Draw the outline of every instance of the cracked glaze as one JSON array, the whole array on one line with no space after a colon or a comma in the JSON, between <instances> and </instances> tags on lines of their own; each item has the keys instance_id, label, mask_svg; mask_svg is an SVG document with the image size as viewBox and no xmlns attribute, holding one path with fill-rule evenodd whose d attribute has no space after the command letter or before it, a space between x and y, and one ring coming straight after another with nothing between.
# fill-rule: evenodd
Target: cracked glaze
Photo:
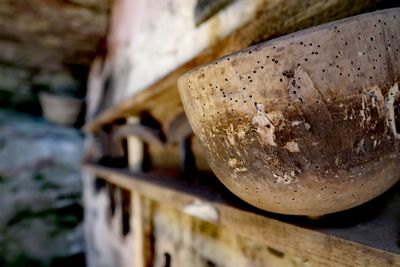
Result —
<instances>
[{"instance_id":1,"label":"cracked glaze","mask_svg":"<svg viewBox=\"0 0 400 267\"><path fill-rule=\"evenodd\" d=\"M255 46L196 69L179 79L180 94L188 117L195 133L200 139L210 166L218 177L232 192L253 205L266 210L287 214L320 215L350 208L363 203L385 191L399 179L400 165L395 162L399 159L400 111L398 85L400 78L400 9L392 9L363 15L319 26Z\"/></svg>"}]
</instances>

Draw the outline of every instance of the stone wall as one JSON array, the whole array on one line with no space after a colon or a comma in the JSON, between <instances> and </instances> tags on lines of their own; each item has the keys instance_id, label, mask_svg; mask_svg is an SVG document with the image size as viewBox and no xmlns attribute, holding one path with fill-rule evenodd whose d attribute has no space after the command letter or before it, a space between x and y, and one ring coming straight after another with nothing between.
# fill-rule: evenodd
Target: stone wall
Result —
<instances>
[{"instance_id":1,"label":"stone wall","mask_svg":"<svg viewBox=\"0 0 400 267\"><path fill-rule=\"evenodd\" d=\"M78 267L84 265L84 251L82 227L83 211L81 203L81 189L80 160L83 148L83 138L76 129L57 126L48 123L43 120L19 113L4 110L0 110L0 208L1 212L0 221L0 266L9 267L19 267L74 266Z\"/></svg>"},{"instance_id":2,"label":"stone wall","mask_svg":"<svg viewBox=\"0 0 400 267\"><path fill-rule=\"evenodd\" d=\"M3 0L0 6L0 52L0 105L21 108L25 110L35 111L37 107L37 91L45 89L51 89L58 90L63 87L72 85L70 81L80 81L80 83L72 83L76 90L84 90L85 86L84 82L88 71L88 66L96 53L101 53L101 45L107 30L109 9L111 0L34 0L27 2L23 0ZM68 83L59 85L59 77L63 77ZM58 83L55 87L54 83Z\"/></svg>"}]
</instances>

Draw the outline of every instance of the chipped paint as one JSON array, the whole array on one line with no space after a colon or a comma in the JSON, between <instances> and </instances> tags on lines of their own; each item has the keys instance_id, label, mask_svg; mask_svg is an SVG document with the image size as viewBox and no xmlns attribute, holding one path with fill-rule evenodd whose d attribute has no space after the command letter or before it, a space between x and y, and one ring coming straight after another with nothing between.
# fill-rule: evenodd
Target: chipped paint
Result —
<instances>
[{"instance_id":1,"label":"chipped paint","mask_svg":"<svg viewBox=\"0 0 400 267\"><path fill-rule=\"evenodd\" d=\"M282 176L275 174L273 174L273 177L276 178L275 181L277 184L284 184L286 185L291 184L294 179L294 177L292 177L286 174L282 174L284 175Z\"/></svg>"},{"instance_id":2,"label":"chipped paint","mask_svg":"<svg viewBox=\"0 0 400 267\"><path fill-rule=\"evenodd\" d=\"M228 140L230 145L233 146L236 144L234 135L232 134L228 134L227 137Z\"/></svg>"},{"instance_id":3,"label":"chipped paint","mask_svg":"<svg viewBox=\"0 0 400 267\"><path fill-rule=\"evenodd\" d=\"M195 199L192 204L187 205L183 208L183 212L190 215L201 219L210 222L214 222L212 223L218 222L219 217L217 209L213 206L198 199Z\"/></svg>"},{"instance_id":4,"label":"chipped paint","mask_svg":"<svg viewBox=\"0 0 400 267\"><path fill-rule=\"evenodd\" d=\"M237 134L238 138L243 139L245 136L245 131L241 129L239 130L238 130Z\"/></svg>"},{"instance_id":5,"label":"chipped paint","mask_svg":"<svg viewBox=\"0 0 400 267\"><path fill-rule=\"evenodd\" d=\"M399 88L398 90L398 85L396 82L390 89L387 94L386 98L385 107L387 111L386 121L393 134L396 139L400 139L400 134L398 133L397 133L395 121L394 103L396 99L396 98L400 97L398 95Z\"/></svg>"},{"instance_id":6,"label":"chipped paint","mask_svg":"<svg viewBox=\"0 0 400 267\"><path fill-rule=\"evenodd\" d=\"M369 126L371 122L372 118L372 110L376 110L379 116L381 116L381 111L384 101L384 99L381 91L379 87L375 85L375 86L372 87L363 92L361 96L361 110L359 111L361 116L361 121L359 122L359 126L364 128Z\"/></svg>"},{"instance_id":7,"label":"chipped paint","mask_svg":"<svg viewBox=\"0 0 400 267\"><path fill-rule=\"evenodd\" d=\"M323 95L319 90L319 88L315 85L312 77L303 68L299 67L295 69L293 77L290 78L287 89L289 95L292 100L296 102L301 103L300 108L302 112L304 118L312 129L317 132L321 129L332 129L333 122L331 113L330 113ZM317 112L318 116L315 116Z\"/></svg>"},{"instance_id":8,"label":"chipped paint","mask_svg":"<svg viewBox=\"0 0 400 267\"><path fill-rule=\"evenodd\" d=\"M345 117L344 115L343 121L349 120L348 119L348 111L346 107L344 111Z\"/></svg>"},{"instance_id":9,"label":"chipped paint","mask_svg":"<svg viewBox=\"0 0 400 267\"><path fill-rule=\"evenodd\" d=\"M290 141L289 143L288 141L284 147L285 148L290 152L292 153L299 152L300 152L299 147L297 143L293 141Z\"/></svg>"},{"instance_id":10,"label":"chipped paint","mask_svg":"<svg viewBox=\"0 0 400 267\"><path fill-rule=\"evenodd\" d=\"M377 110L379 115L381 115L382 105L383 107L384 102L384 98L382 94L381 89L377 86L376 85L370 88L369 87L369 92L373 94L371 98L371 106Z\"/></svg>"},{"instance_id":11,"label":"chipped paint","mask_svg":"<svg viewBox=\"0 0 400 267\"><path fill-rule=\"evenodd\" d=\"M370 109L368 103L369 98L368 95L364 94L362 94L361 99L361 111L360 109L361 120L359 123L360 127L364 127L368 126L368 125L371 120L371 115Z\"/></svg>"},{"instance_id":12,"label":"chipped paint","mask_svg":"<svg viewBox=\"0 0 400 267\"><path fill-rule=\"evenodd\" d=\"M232 168L236 167L237 163L238 162L236 158L230 158L228 161L228 165Z\"/></svg>"},{"instance_id":13,"label":"chipped paint","mask_svg":"<svg viewBox=\"0 0 400 267\"><path fill-rule=\"evenodd\" d=\"M227 135L227 136L229 143L231 146L235 146L236 142L235 141L235 135L236 131L235 130L233 124L231 124L229 125L229 129Z\"/></svg>"},{"instance_id":14,"label":"chipped paint","mask_svg":"<svg viewBox=\"0 0 400 267\"><path fill-rule=\"evenodd\" d=\"M367 153L366 152L364 148L365 141L363 137L357 144L356 149L355 147L355 151L358 155L361 152Z\"/></svg>"},{"instance_id":15,"label":"chipped paint","mask_svg":"<svg viewBox=\"0 0 400 267\"><path fill-rule=\"evenodd\" d=\"M252 123L257 126L256 132L258 133L262 140L264 144L273 146L277 146L276 142L275 141L275 137L274 130L275 132L275 127L272 121L273 118L269 118L267 114L267 113L264 112L264 105L259 103L256 103L256 114L253 118ZM273 113L274 117L279 116L279 114L274 114Z\"/></svg>"},{"instance_id":16,"label":"chipped paint","mask_svg":"<svg viewBox=\"0 0 400 267\"><path fill-rule=\"evenodd\" d=\"M240 167L242 168L235 168L235 170L233 171L238 172L246 172L248 169L244 167Z\"/></svg>"}]
</instances>

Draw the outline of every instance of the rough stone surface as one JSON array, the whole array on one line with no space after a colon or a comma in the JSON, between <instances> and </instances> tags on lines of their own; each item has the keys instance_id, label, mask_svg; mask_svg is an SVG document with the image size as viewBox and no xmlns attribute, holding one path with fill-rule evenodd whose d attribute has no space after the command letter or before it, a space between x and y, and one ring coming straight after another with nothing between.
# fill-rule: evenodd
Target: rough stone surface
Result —
<instances>
[{"instance_id":1,"label":"rough stone surface","mask_svg":"<svg viewBox=\"0 0 400 267\"><path fill-rule=\"evenodd\" d=\"M0 47L2 51L0 58L0 62L9 63L13 65L24 66L31 68L48 68L57 69L61 67L65 64L82 64L86 65L90 63L99 41L104 36L107 26L107 18L110 2L109 0L91 1L92 0L70 1L48 0L36 0L30 1L28 6L26 1L20 0L7 0L2 2L0 9Z\"/></svg>"},{"instance_id":2,"label":"rough stone surface","mask_svg":"<svg viewBox=\"0 0 400 267\"><path fill-rule=\"evenodd\" d=\"M111 5L111 0L33 0L28 3L21 0L6 0L1 2L0 9L0 78L2 82L0 86L0 105L14 106L23 103L37 103L36 91L44 88L37 88L38 85L45 85L54 88L54 81L48 79L44 82L42 77L67 76L75 80L85 80L88 67L94 56L98 52L107 30L109 9Z\"/></svg>"},{"instance_id":3,"label":"rough stone surface","mask_svg":"<svg viewBox=\"0 0 400 267\"><path fill-rule=\"evenodd\" d=\"M59 266L59 261L77 260L76 265L83 260L83 243L81 222L82 218L81 195L80 197L81 185L79 167L83 146L82 136L75 129L59 127L29 116L5 110L0 110L0 208L1 212L0 221L0 266Z\"/></svg>"}]
</instances>

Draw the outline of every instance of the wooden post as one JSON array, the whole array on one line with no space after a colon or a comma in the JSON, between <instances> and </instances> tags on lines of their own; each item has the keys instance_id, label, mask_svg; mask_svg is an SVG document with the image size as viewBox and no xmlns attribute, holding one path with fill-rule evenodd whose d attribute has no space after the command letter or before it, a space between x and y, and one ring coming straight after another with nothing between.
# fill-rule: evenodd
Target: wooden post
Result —
<instances>
[{"instance_id":1,"label":"wooden post","mask_svg":"<svg viewBox=\"0 0 400 267\"><path fill-rule=\"evenodd\" d=\"M136 192L133 192L133 209L134 213L133 220L133 227L135 236L134 253L134 266L143 267L147 267L152 266L153 253L152 244L152 239L151 237L152 233L151 220L152 208L151 201L140 194Z\"/></svg>"},{"instance_id":2,"label":"wooden post","mask_svg":"<svg viewBox=\"0 0 400 267\"><path fill-rule=\"evenodd\" d=\"M144 145L143 143L138 137L134 136L128 136L127 138L128 154L128 161L129 169L134 172L137 172L142 171L142 166L144 149ZM139 118L137 117L128 117L127 122L128 123L137 123L139 122Z\"/></svg>"}]
</instances>

